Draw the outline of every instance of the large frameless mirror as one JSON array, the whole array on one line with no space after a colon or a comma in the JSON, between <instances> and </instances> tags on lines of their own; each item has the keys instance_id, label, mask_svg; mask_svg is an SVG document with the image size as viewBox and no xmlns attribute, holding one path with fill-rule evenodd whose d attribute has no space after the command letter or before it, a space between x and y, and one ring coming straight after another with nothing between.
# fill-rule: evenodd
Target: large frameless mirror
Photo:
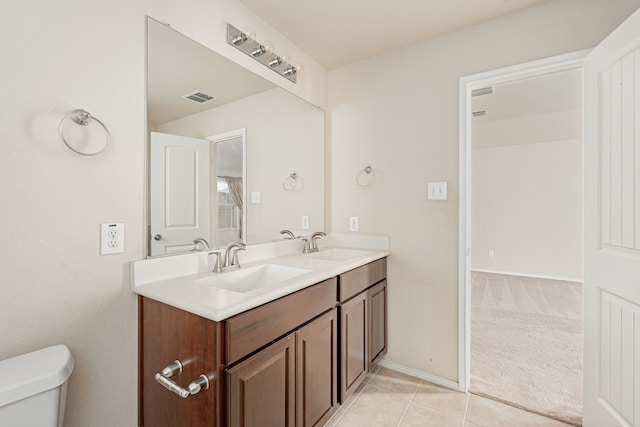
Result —
<instances>
[{"instance_id":1,"label":"large frameless mirror","mask_svg":"<svg viewBox=\"0 0 640 427\"><path fill-rule=\"evenodd\" d=\"M148 17L147 30L147 110L149 175L148 180L148 206L149 256L165 255L201 249L207 245L213 248L222 247L233 241L255 244L281 239L280 230L289 229L298 234L324 230L324 111L303 100L154 19ZM303 216L310 228L302 230Z\"/></svg>"}]
</instances>

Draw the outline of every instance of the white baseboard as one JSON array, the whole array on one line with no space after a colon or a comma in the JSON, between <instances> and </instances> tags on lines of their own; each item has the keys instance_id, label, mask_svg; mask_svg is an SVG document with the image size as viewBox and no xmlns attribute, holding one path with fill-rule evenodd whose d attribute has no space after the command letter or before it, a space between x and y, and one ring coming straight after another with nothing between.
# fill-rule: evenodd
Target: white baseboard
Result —
<instances>
[{"instance_id":1,"label":"white baseboard","mask_svg":"<svg viewBox=\"0 0 640 427\"><path fill-rule=\"evenodd\" d=\"M482 269L478 269L472 268L471 271L474 272L488 273L510 275L514 276L534 278L554 280L581 283L583 283L583 279L570 278L554 276L539 275L527 273L522 273L506 271L502 271Z\"/></svg>"},{"instance_id":2,"label":"white baseboard","mask_svg":"<svg viewBox=\"0 0 640 427\"><path fill-rule=\"evenodd\" d=\"M437 376L412 368L387 360L383 358L378 363L379 366L409 375L453 390L462 391L459 383L454 381Z\"/></svg>"}]
</instances>

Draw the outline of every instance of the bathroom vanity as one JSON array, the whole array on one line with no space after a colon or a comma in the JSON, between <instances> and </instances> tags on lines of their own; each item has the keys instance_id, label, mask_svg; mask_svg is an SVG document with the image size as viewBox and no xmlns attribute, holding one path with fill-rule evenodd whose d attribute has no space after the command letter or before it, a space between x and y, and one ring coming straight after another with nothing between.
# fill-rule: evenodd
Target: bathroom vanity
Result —
<instances>
[{"instance_id":1,"label":"bathroom vanity","mask_svg":"<svg viewBox=\"0 0 640 427\"><path fill-rule=\"evenodd\" d=\"M322 426L363 380L371 368L386 352L386 251L362 252L365 256L356 256L344 261L332 260L329 250L318 252L325 255L314 258L302 255L270 260L269 265L306 266L308 273L284 281L286 289L299 288L281 296L228 316L222 306L209 312L180 305L161 295L163 286L180 286L178 282L184 280L182 291L188 293L203 288L190 283L203 283L199 275L149 283L139 288L140 368L140 426ZM184 398L162 386L154 377L175 360L182 361L182 372L171 377L176 389L186 389L190 383L203 375L208 379L208 388ZM246 294L262 292L251 289Z\"/></svg>"}]
</instances>

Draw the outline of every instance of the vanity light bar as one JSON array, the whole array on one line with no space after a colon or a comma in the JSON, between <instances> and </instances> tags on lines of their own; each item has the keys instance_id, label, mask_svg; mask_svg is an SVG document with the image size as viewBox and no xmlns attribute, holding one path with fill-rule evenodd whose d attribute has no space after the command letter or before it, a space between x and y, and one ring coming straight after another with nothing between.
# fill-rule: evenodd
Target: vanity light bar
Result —
<instances>
[{"instance_id":1,"label":"vanity light bar","mask_svg":"<svg viewBox=\"0 0 640 427\"><path fill-rule=\"evenodd\" d=\"M273 70L293 83L297 83L297 78L298 68L289 63L286 59L280 56L235 27L231 24L227 24L227 43L233 46L267 67Z\"/></svg>"}]
</instances>

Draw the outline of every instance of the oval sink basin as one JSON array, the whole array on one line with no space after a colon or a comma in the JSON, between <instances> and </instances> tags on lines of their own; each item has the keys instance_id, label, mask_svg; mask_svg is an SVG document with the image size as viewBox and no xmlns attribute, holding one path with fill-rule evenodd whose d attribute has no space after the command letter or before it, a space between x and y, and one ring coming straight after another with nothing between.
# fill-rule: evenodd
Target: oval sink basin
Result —
<instances>
[{"instance_id":1,"label":"oval sink basin","mask_svg":"<svg viewBox=\"0 0 640 427\"><path fill-rule=\"evenodd\" d=\"M195 280L195 283L239 293L245 293L268 287L272 287L276 286L280 283L303 275L310 272L311 270L274 264L265 264L247 268L242 268L238 270L220 273L201 279Z\"/></svg>"},{"instance_id":2,"label":"oval sink basin","mask_svg":"<svg viewBox=\"0 0 640 427\"><path fill-rule=\"evenodd\" d=\"M332 261L345 261L354 258L360 257L368 254L368 251L357 250L353 249L333 248L328 248L330 249L321 250L317 252L305 255L309 258Z\"/></svg>"}]
</instances>

